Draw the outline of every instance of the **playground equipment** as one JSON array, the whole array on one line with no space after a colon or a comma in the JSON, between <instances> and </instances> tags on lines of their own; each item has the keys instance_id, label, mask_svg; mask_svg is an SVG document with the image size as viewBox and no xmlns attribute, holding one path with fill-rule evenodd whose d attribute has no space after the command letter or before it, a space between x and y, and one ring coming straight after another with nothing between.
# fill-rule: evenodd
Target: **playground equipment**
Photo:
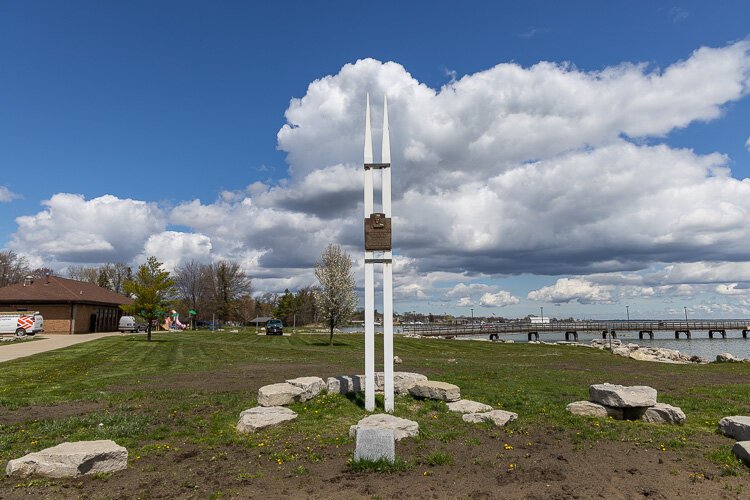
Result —
<instances>
[{"instance_id":1,"label":"playground equipment","mask_svg":"<svg viewBox=\"0 0 750 500\"><path fill-rule=\"evenodd\" d=\"M188 326L182 323L181 323L179 319L179 315L176 310L172 310L170 315L165 318L165 322L162 326L167 330L185 330Z\"/></svg>"}]
</instances>

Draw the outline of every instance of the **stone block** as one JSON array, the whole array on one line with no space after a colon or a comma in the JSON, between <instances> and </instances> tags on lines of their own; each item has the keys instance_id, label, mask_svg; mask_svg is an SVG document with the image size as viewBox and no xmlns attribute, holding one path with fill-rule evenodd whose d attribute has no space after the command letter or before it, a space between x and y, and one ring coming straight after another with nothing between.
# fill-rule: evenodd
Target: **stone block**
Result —
<instances>
[{"instance_id":1,"label":"stone block","mask_svg":"<svg viewBox=\"0 0 750 500\"><path fill-rule=\"evenodd\" d=\"M747 465L750 466L750 441L739 441L735 443L731 451L741 460Z\"/></svg>"},{"instance_id":2,"label":"stone block","mask_svg":"<svg viewBox=\"0 0 750 500\"><path fill-rule=\"evenodd\" d=\"M465 414L461 417L465 422L472 423L491 422L496 426L501 427L512 421L517 420L518 414L501 410L492 410L492 411L480 413L471 413Z\"/></svg>"},{"instance_id":3,"label":"stone block","mask_svg":"<svg viewBox=\"0 0 750 500\"><path fill-rule=\"evenodd\" d=\"M719 429L724 435L735 439L739 441L745 441L750 440L750 416L729 416L721 419L719 423Z\"/></svg>"},{"instance_id":4,"label":"stone block","mask_svg":"<svg viewBox=\"0 0 750 500\"><path fill-rule=\"evenodd\" d=\"M362 419L356 424L351 426L349 430L349 437L355 438L359 430L365 428L391 429L394 433L394 437L396 441L409 437L415 437L419 431L419 425L415 422L410 420L397 417L387 414L373 414Z\"/></svg>"},{"instance_id":5,"label":"stone block","mask_svg":"<svg viewBox=\"0 0 750 500\"><path fill-rule=\"evenodd\" d=\"M301 388L288 383L278 383L261 387L258 392L258 405L267 407L274 406L281 406L300 401L301 396L305 391Z\"/></svg>"},{"instance_id":6,"label":"stone block","mask_svg":"<svg viewBox=\"0 0 750 500\"><path fill-rule=\"evenodd\" d=\"M654 406L646 409L642 417L642 420L652 423L673 424L683 425L686 419L686 417L681 408L662 403L658 403Z\"/></svg>"},{"instance_id":7,"label":"stone block","mask_svg":"<svg viewBox=\"0 0 750 500\"><path fill-rule=\"evenodd\" d=\"M423 382L429 380L426 376L418 373L406 372L394 372L394 393L399 394L409 394L409 390L415 385L420 382Z\"/></svg>"},{"instance_id":8,"label":"stone block","mask_svg":"<svg viewBox=\"0 0 750 500\"><path fill-rule=\"evenodd\" d=\"M111 440L68 442L33 453L28 454L20 458L9 461L6 467L6 475L11 476L21 476L36 475L53 478L62 478L75 477L88 474L116 472L127 468L128 451Z\"/></svg>"},{"instance_id":9,"label":"stone block","mask_svg":"<svg viewBox=\"0 0 750 500\"><path fill-rule=\"evenodd\" d=\"M409 393L413 396L419 398L439 400L449 402L457 401L460 400L460 388L455 385L443 382L435 381L423 381L417 383L409 389Z\"/></svg>"},{"instance_id":10,"label":"stone block","mask_svg":"<svg viewBox=\"0 0 750 500\"><path fill-rule=\"evenodd\" d=\"M589 388L590 401L611 407L620 408L641 408L654 406L656 404L657 394L656 390L647 386L625 386L606 383L604 384L593 384Z\"/></svg>"},{"instance_id":11,"label":"stone block","mask_svg":"<svg viewBox=\"0 0 750 500\"><path fill-rule=\"evenodd\" d=\"M293 379L287 380L285 382L303 390L303 392L299 397L299 401L306 401L311 399L318 395L326 385L326 383L321 377L301 377Z\"/></svg>"},{"instance_id":12,"label":"stone block","mask_svg":"<svg viewBox=\"0 0 750 500\"><path fill-rule=\"evenodd\" d=\"M615 408L602 405L597 403L586 401L578 401L569 404L565 407L567 411L573 414L581 416L603 418L611 417L618 420L623 420L623 410L620 408Z\"/></svg>"},{"instance_id":13,"label":"stone block","mask_svg":"<svg viewBox=\"0 0 750 500\"><path fill-rule=\"evenodd\" d=\"M463 413L463 414L470 413L477 413L488 412L493 410L492 406L486 404L473 401L469 400L457 400L459 401L451 402L447 403L449 411Z\"/></svg>"},{"instance_id":14,"label":"stone block","mask_svg":"<svg viewBox=\"0 0 750 500\"><path fill-rule=\"evenodd\" d=\"M359 428L356 432L356 446L354 456L354 460L369 460L371 461L386 460L392 463L395 461L395 434L393 429L385 428L366 428Z\"/></svg>"},{"instance_id":15,"label":"stone block","mask_svg":"<svg viewBox=\"0 0 750 500\"><path fill-rule=\"evenodd\" d=\"M246 410L241 413L236 428L239 433L253 433L259 430L285 422L296 419L298 415L293 410L280 406L276 406L266 407L260 406Z\"/></svg>"}]
</instances>

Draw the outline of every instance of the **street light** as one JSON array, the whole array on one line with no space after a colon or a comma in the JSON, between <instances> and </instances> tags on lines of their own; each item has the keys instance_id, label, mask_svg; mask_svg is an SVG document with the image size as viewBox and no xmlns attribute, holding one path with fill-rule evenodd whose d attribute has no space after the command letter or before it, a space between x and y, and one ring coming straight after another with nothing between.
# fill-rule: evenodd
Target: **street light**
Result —
<instances>
[{"instance_id":1,"label":"street light","mask_svg":"<svg viewBox=\"0 0 750 500\"><path fill-rule=\"evenodd\" d=\"M540 322L541 320L542 324L544 321L543 306L540 306L541 318Z\"/></svg>"},{"instance_id":2,"label":"street light","mask_svg":"<svg viewBox=\"0 0 750 500\"><path fill-rule=\"evenodd\" d=\"M686 323L688 320L687 309L685 305L684 307L685 317Z\"/></svg>"},{"instance_id":3,"label":"street light","mask_svg":"<svg viewBox=\"0 0 750 500\"><path fill-rule=\"evenodd\" d=\"M473 326L474 322L474 310L475 309L471 308L471 323Z\"/></svg>"},{"instance_id":4,"label":"street light","mask_svg":"<svg viewBox=\"0 0 750 500\"><path fill-rule=\"evenodd\" d=\"M629 306L626 305L627 320L629 323Z\"/></svg>"}]
</instances>

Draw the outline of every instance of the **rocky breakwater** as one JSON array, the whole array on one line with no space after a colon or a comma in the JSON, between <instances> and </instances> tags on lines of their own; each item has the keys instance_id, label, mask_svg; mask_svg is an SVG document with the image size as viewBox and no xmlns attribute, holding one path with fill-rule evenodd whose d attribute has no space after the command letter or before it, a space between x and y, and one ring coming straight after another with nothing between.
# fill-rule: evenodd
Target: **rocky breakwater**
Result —
<instances>
[{"instance_id":1,"label":"rocky breakwater","mask_svg":"<svg viewBox=\"0 0 750 500\"><path fill-rule=\"evenodd\" d=\"M618 339L606 340L608 339L593 339L591 343L592 347L603 350L612 348L612 352L617 355L641 361L648 361L677 364L686 364L695 363L704 364L709 362L705 359L696 355L691 356L672 349L652 347L645 347L634 343L624 344Z\"/></svg>"},{"instance_id":2,"label":"rocky breakwater","mask_svg":"<svg viewBox=\"0 0 750 500\"><path fill-rule=\"evenodd\" d=\"M681 409L667 404L657 402L657 390L647 386L625 386L605 383L590 385L589 390L589 401L579 401L567 405L566 410L577 415L602 418L611 417L618 420L641 420L653 423L683 424L686 418Z\"/></svg>"}]
</instances>

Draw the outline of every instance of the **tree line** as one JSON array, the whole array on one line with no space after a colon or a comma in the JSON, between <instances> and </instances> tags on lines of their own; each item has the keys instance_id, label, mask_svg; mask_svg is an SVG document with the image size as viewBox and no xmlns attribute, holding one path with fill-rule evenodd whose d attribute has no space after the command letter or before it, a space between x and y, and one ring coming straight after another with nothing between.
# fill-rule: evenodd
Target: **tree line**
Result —
<instances>
[{"instance_id":1,"label":"tree line","mask_svg":"<svg viewBox=\"0 0 750 500\"><path fill-rule=\"evenodd\" d=\"M108 263L97 266L68 266L67 273L68 278L94 284L133 298L137 301L127 312L157 321L173 308L186 318L192 316L196 320L206 321L215 319L223 323L251 324L256 317L274 317L280 319L287 325L303 325L322 322L329 326L332 340L334 328L350 318L358 301L352 269L352 258L337 245L328 245L314 269L319 284L302 287L294 292L287 289L281 294L266 292L253 297L252 281L236 261L224 260L208 264L195 261L190 261L178 267L171 273L163 269L163 264L154 257L149 257L134 273L131 267L122 262ZM23 281L26 276L42 277L55 271L46 267L31 269L26 258L10 250L0 252L0 287Z\"/></svg>"}]
</instances>

